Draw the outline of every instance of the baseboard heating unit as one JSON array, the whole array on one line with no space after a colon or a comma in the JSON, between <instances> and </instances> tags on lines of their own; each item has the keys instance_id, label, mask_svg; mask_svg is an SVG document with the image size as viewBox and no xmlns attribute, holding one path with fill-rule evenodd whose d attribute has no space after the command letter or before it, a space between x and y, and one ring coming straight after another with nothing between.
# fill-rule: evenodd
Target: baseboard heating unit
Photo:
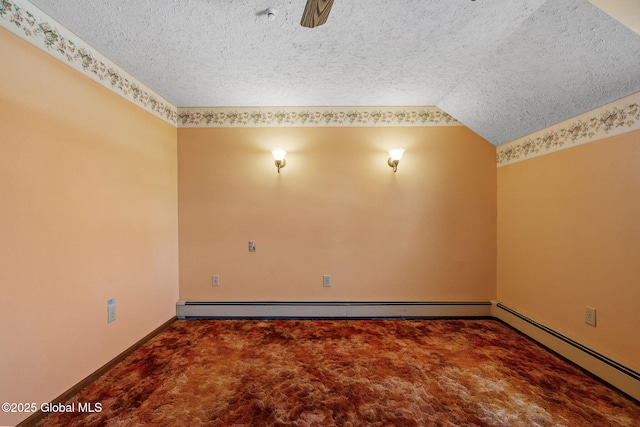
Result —
<instances>
[{"instance_id":1,"label":"baseboard heating unit","mask_svg":"<svg viewBox=\"0 0 640 427\"><path fill-rule=\"evenodd\" d=\"M207 318L354 318L425 318L448 317L490 317L492 306L491 301L435 302L207 302L179 300L176 305L177 319Z\"/></svg>"},{"instance_id":2,"label":"baseboard heating unit","mask_svg":"<svg viewBox=\"0 0 640 427\"><path fill-rule=\"evenodd\" d=\"M501 303L494 304L493 317L499 319L551 350L576 364L591 373L607 382L640 402L640 373L602 354L523 315Z\"/></svg>"}]
</instances>

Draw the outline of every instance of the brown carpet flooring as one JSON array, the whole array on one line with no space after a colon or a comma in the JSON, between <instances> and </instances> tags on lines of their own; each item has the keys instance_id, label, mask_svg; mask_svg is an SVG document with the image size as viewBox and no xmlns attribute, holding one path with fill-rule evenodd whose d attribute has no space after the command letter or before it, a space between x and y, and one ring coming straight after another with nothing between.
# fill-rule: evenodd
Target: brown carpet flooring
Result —
<instances>
[{"instance_id":1,"label":"brown carpet flooring","mask_svg":"<svg viewBox=\"0 0 640 427\"><path fill-rule=\"evenodd\" d=\"M95 413L56 413L43 420L43 426L469 426L640 426L640 405L497 321L486 320L194 320L178 321L72 399L69 403L100 403L103 411Z\"/></svg>"}]
</instances>

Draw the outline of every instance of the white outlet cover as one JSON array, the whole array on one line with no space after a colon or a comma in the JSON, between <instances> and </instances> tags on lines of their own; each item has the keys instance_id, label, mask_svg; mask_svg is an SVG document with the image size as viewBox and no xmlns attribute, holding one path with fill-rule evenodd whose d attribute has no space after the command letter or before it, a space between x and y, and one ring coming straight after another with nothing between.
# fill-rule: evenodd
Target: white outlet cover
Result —
<instances>
[{"instance_id":1,"label":"white outlet cover","mask_svg":"<svg viewBox=\"0 0 640 427\"><path fill-rule=\"evenodd\" d=\"M108 301L108 323L110 323L116 320L116 301L115 299L111 299L109 300Z\"/></svg>"},{"instance_id":2,"label":"white outlet cover","mask_svg":"<svg viewBox=\"0 0 640 427\"><path fill-rule=\"evenodd\" d=\"M585 323L595 327L596 325L596 309L592 307L585 307Z\"/></svg>"},{"instance_id":3,"label":"white outlet cover","mask_svg":"<svg viewBox=\"0 0 640 427\"><path fill-rule=\"evenodd\" d=\"M326 287L331 287L331 276L329 275L323 275L323 286Z\"/></svg>"}]
</instances>

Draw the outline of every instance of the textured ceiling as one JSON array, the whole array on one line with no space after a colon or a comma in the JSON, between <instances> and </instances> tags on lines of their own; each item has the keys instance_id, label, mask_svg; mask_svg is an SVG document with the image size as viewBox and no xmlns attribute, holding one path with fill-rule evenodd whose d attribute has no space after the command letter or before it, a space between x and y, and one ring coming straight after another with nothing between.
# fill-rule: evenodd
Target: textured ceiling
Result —
<instances>
[{"instance_id":1,"label":"textured ceiling","mask_svg":"<svg viewBox=\"0 0 640 427\"><path fill-rule=\"evenodd\" d=\"M586 0L401 0L336 0L327 23L312 30L299 25L306 0L192 0L170 1L144 0L33 0L31 2L177 106L391 106L436 105L497 146L640 90L640 36ZM276 9L276 18L270 21L264 12L269 7Z\"/></svg>"}]
</instances>

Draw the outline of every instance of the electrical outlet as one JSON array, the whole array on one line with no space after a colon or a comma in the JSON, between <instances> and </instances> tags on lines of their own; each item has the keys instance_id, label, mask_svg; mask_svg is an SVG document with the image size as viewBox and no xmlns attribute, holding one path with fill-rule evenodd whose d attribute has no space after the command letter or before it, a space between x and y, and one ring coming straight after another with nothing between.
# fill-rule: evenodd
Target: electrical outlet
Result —
<instances>
[{"instance_id":1,"label":"electrical outlet","mask_svg":"<svg viewBox=\"0 0 640 427\"><path fill-rule=\"evenodd\" d=\"M323 275L323 286L326 287L331 287L331 276L329 275Z\"/></svg>"},{"instance_id":2,"label":"electrical outlet","mask_svg":"<svg viewBox=\"0 0 640 427\"><path fill-rule=\"evenodd\" d=\"M109 300L108 301L108 323L110 323L116 320L116 301L115 299L111 299Z\"/></svg>"},{"instance_id":3,"label":"electrical outlet","mask_svg":"<svg viewBox=\"0 0 640 427\"><path fill-rule=\"evenodd\" d=\"M255 252L256 250L256 245L255 241L249 241L249 252Z\"/></svg>"},{"instance_id":4,"label":"electrical outlet","mask_svg":"<svg viewBox=\"0 0 640 427\"><path fill-rule=\"evenodd\" d=\"M212 278L212 286L216 287L219 286L219 276L217 275L213 275Z\"/></svg>"},{"instance_id":5,"label":"electrical outlet","mask_svg":"<svg viewBox=\"0 0 640 427\"><path fill-rule=\"evenodd\" d=\"M585 309L585 323L595 327L596 325L596 309L591 307L586 306Z\"/></svg>"}]
</instances>

